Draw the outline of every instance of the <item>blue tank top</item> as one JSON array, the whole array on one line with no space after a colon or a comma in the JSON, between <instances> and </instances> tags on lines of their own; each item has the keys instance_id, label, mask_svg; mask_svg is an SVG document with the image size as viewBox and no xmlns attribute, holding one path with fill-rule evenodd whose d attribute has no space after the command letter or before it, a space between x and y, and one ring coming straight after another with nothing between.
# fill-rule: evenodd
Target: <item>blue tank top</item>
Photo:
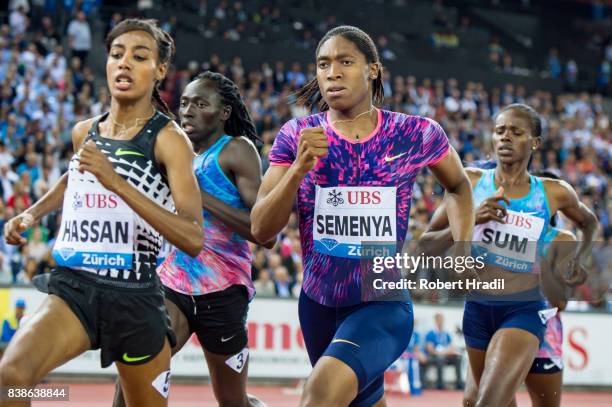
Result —
<instances>
[{"instance_id":1,"label":"blue tank top","mask_svg":"<svg viewBox=\"0 0 612 407\"><path fill-rule=\"evenodd\" d=\"M474 248L478 255L485 256L485 263L492 265L511 272L539 272L539 248L543 242L549 230L550 211L546 194L542 181L538 177L530 176L530 192L525 196L518 199L510 199L510 204L507 208L506 224L493 221L475 226L473 238ZM495 194L498 188L495 184L495 168L484 171L474 190L474 204L477 208L484 200ZM504 205L506 205L503 201L499 201Z\"/></svg>"},{"instance_id":2,"label":"blue tank top","mask_svg":"<svg viewBox=\"0 0 612 407\"><path fill-rule=\"evenodd\" d=\"M190 295L201 295L224 290L233 285L245 285L251 299L255 293L251 278L251 252L247 241L208 211L203 209L204 244L200 253L197 257L192 257L174 248L158 269L158 273L163 284L176 291ZM204 153L196 157L193 162L194 171L201 189L232 207L242 211L249 211L240 196L238 189L224 173L219 163L219 154L232 137L228 135L224 135Z\"/></svg>"}]
</instances>

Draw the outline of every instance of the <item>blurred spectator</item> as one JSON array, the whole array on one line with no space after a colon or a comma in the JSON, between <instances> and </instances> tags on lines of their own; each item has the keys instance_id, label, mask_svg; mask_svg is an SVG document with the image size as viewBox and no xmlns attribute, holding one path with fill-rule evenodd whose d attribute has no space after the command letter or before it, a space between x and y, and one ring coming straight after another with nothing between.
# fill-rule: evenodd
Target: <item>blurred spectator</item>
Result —
<instances>
[{"instance_id":1,"label":"blurred spectator","mask_svg":"<svg viewBox=\"0 0 612 407\"><path fill-rule=\"evenodd\" d=\"M19 165L16 171L17 175L21 176L24 172L28 172L31 183L28 187L33 186L33 185L39 177L41 172L40 166L38 160L38 156L35 152L31 152L26 155L26 161Z\"/></svg>"},{"instance_id":2,"label":"blurred spectator","mask_svg":"<svg viewBox=\"0 0 612 407\"><path fill-rule=\"evenodd\" d=\"M410 354L410 358L418 361L419 367L419 377L421 384L425 383L425 378L424 374L426 365L428 360L427 355L424 351L424 345L422 337L420 333L417 328L419 324L415 318L413 328L413 332L407 349Z\"/></svg>"},{"instance_id":3,"label":"blurred spectator","mask_svg":"<svg viewBox=\"0 0 612 407\"><path fill-rule=\"evenodd\" d=\"M0 167L7 167L12 164L13 160L12 154L7 150L6 145L3 141L0 140Z\"/></svg>"},{"instance_id":4,"label":"blurred spectator","mask_svg":"<svg viewBox=\"0 0 612 407\"><path fill-rule=\"evenodd\" d=\"M206 17L208 14L208 0L196 0L197 6L198 15L202 17Z\"/></svg>"},{"instance_id":5,"label":"blurred spectator","mask_svg":"<svg viewBox=\"0 0 612 407\"><path fill-rule=\"evenodd\" d=\"M36 265L40 262L46 257L47 253L50 249L43 238L43 231L41 227L35 227L32 232L27 244L28 246L28 253L30 258L34 260Z\"/></svg>"},{"instance_id":6,"label":"blurred spectator","mask_svg":"<svg viewBox=\"0 0 612 407\"><path fill-rule=\"evenodd\" d=\"M558 55L558 50L555 48L550 49L547 63L549 72L552 78L557 79L561 77L562 69L561 62Z\"/></svg>"},{"instance_id":7,"label":"blurred spectator","mask_svg":"<svg viewBox=\"0 0 612 407\"><path fill-rule=\"evenodd\" d=\"M291 283L289 278L289 274L286 267L282 266L274 267L274 282L277 296L283 298L287 298L292 296L291 287Z\"/></svg>"},{"instance_id":8,"label":"blurred spectator","mask_svg":"<svg viewBox=\"0 0 612 407\"><path fill-rule=\"evenodd\" d=\"M8 10L11 11L21 8L23 9L25 13L28 13L30 10L29 4L29 0L9 0L8 5Z\"/></svg>"},{"instance_id":9,"label":"blurred spectator","mask_svg":"<svg viewBox=\"0 0 612 407\"><path fill-rule=\"evenodd\" d=\"M291 83L297 88L303 86L306 82L306 77L302 71L300 64L296 62L292 64L292 69L287 74L286 80Z\"/></svg>"},{"instance_id":10,"label":"blurred spectator","mask_svg":"<svg viewBox=\"0 0 612 407\"><path fill-rule=\"evenodd\" d=\"M57 46L61 46L61 37L49 16L44 16L41 21L41 27L39 31L40 37L40 42L43 47L47 53L51 51L57 47Z\"/></svg>"},{"instance_id":11,"label":"blurred spectator","mask_svg":"<svg viewBox=\"0 0 612 407\"><path fill-rule=\"evenodd\" d=\"M168 33L175 39L176 35L178 28L178 20L176 15L171 15L168 20L161 25L161 28Z\"/></svg>"},{"instance_id":12,"label":"blurred spectator","mask_svg":"<svg viewBox=\"0 0 612 407\"><path fill-rule=\"evenodd\" d=\"M513 67L512 58L510 54L509 53L505 53L502 58L501 72L502 71L504 73L509 74L513 73Z\"/></svg>"},{"instance_id":13,"label":"blurred spectator","mask_svg":"<svg viewBox=\"0 0 612 407\"><path fill-rule=\"evenodd\" d=\"M137 0L137 9L140 11L145 12L153 8L154 4L153 0Z\"/></svg>"},{"instance_id":14,"label":"blurred spectator","mask_svg":"<svg viewBox=\"0 0 612 407\"><path fill-rule=\"evenodd\" d=\"M13 37L19 38L19 37L23 36L28 28L29 20L26 14L26 10L23 6L19 6L10 13L9 18L9 23Z\"/></svg>"},{"instance_id":15,"label":"blurred spectator","mask_svg":"<svg viewBox=\"0 0 612 407\"><path fill-rule=\"evenodd\" d=\"M108 34L115 26L121 22L124 18L122 14L118 12L114 12L106 27L104 36L105 38L109 35Z\"/></svg>"},{"instance_id":16,"label":"blurred spectator","mask_svg":"<svg viewBox=\"0 0 612 407\"><path fill-rule=\"evenodd\" d=\"M259 271L259 277L255 282L254 280L254 285L257 295L265 297L272 297L276 296L276 290L274 282L270 279L269 270L263 269Z\"/></svg>"},{"instance_id":17,"label":"blurred spectator","mask_svg":"<svg viewBox=\"0 0 612 407\"><path fill-rule=\"evenodd\" d=\"M79 11L74 19L69 23L67 32L69 36L69 42L73 57L77 57L81 62L81 66L86 65L87 57L92 46L91 30L85 14L83 11Z\"/></svg>"},{"instance_id":18,"label":"blurred spectator","mask_svg":"<svg viewBox=\"0 0 612 407\"><path fill-rule=\"evenodd\" d=\"M578 77L578 67L576 61L570 58L566 64L565 73L566 89L570 90L574 90L575 88Z\"/></svg>"},{"instance_id":19,"label":"blurred spectator","mask_svg":"<svg viewBox=\"0 0 612 407\"><path fill-rule=\"evenodd\" d=\"M63 47L60 45L55 45L52 51L47 54L44 61L45 66L47 69L50 77L54 83L60 82L64 78L66 70L67 64L65 56L63 54Z\"/></svg>"},{"instance_id":20,"label":"blurred spectator","mask_svg":"<svg viewBox=\"0 0 612 407\"><path fill-rule=\"evenodd\" d=\"M600 21L605 19L606 11L606 7L602 0L592 0L591 5L592 15L592 19L595 21Z\"/></svg>"},{"instance_id":21,"label":"blurred spectator","mask_svg":"<svg viewBox=\"0 0 612 407\"><path fill-rule=\"evenodd\" d=\"M608 90L610 86L611 68L611 61L605 60L601 62L599 69L597 81L597 90L604 95L608 95Z\"/></svg>"},{"instance_id":22,"label":"blurred spectator","mask_svg":"<svg viewBox=\"0 0 612 407\"><path fill-rule=\"evenodd\" d=\"M435 328L427 333L425 340L425 346L428 356L428 360L424 367L423 375L427 378L427 372L431 366L435 366L437 374L437 389L444 389L443 371L443 367L447 365L453 365L455 369L456 379L456 389L463 389L464 386L461 371L461 356L452 344L452 338L449 332L444 329L444 316L438 312L435 316Z\"/></svg>"},{"instance_id":23,"label":"blurred spectator","mask_svg":"<svg viewBox=\"0 0 612 407\"><path fill-rule=\"evenodd\" d=\"M26 302L22 299L18 299L15 304L15 308L14 315L8 318L3 320L2 327L2 332L0 341L3 351L13 337L20 325L21 320L24 316L26 308Z\"/></svg>"},{"instance_id":24,"label":"blurred spectator","mask_svg":"<svg viewBox=\"0 0 612 407\"><path fill-rule=\"evenodd\" d=\"M496 54L501 57L504 53L505 55L505 50L501 45L499 41L499 37L493 36L490 41L488 46L488 50L490 54Z\"/></svg>"},{"instance_id":25,"label":"blurred spectator","mask_svg":"<svg viewBox=\"0 0 612 407\"><path fill-rule=\"evenodd\" d=\"M386 37L384 36L379 36L377 42L379 53L383 60L389 60L391 61L397 59L396 53L388 46L388 41Z\"/></svg>"},{"instance_id":26,"label":"blurred spectator","mask_svg":"<svg viewBox=\"0 0 612 407\"><path fill-rule=\"evenodd\" d=\"M26 189L21 180L14 183L13 188L13 193L8 199L6 204L8 208L14 209L16 214L20 213L31 205L31 199Z\"/></svg>"}]
</instances>

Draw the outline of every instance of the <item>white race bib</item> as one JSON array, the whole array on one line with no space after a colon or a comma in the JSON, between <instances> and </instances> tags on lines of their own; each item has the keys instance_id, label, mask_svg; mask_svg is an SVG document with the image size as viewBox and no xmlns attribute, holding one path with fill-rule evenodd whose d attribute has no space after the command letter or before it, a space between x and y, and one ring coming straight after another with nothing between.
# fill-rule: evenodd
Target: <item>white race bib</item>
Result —
<instances>
[{"instance_id":1,"label":"white race bib","mask_svg":"<svg viewBox=\"0 0 612 407\"><path fill-rule=\"evenodd\" d=\"M72 170L64 197L62 221L53 251L54 258L58 265L69 267L101 268L132 269L133 257L134 212L119 196L103 187L91 173L87 172L76 176Z\"/></svg>"},{"instance_id":2,"label":"white race bib","mask_svg":"<svg viewBox=\"0 0 612 407\"><path fill-rule=\"evenodd\" d=\"M537 256L537 244L545 225L545 219L533 215L515 211L507 210L506 223L491 221L474 227L473 241L480 254L486 254L486 263L495 265L513 272L531 272Z\"/></svg>"},{"instance_id":3,"label":"white race bib","mask_svg":"<svg viewBox=\"0 0 612 407\"><path fill-rule=\"evenodd\" d=\"M248 360L249 349L245 347L244 349L237 354L227 359L225 362L227 365L238 373L241 373Z\"/></svg>"},{"instance_id":4,"label":"white race bib","mask_svg":"<svg viewBox=\"0 0 612 407\"><path fill-rule=\"evenodd\" d=\"M395 251L397 239L396 224L396 187L349 186L345 187L322 187L316 186L315 210L313 224L314 249L321 253L338 257L354 258L367 257L367 253L362 252L362 243L385 243L389 250Z\"/></svg>"}]
</instances>

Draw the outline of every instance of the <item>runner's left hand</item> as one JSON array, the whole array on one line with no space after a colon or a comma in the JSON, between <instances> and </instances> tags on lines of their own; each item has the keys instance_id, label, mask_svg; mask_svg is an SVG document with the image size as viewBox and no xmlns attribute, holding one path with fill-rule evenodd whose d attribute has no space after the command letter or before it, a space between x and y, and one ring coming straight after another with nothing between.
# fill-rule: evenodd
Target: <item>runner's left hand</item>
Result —
<instances>
[{"instance_id":1,"label":"runner's left hand","mask_svg":"<svg viewBox=\"0 0 612 407\"><path fill-rule=\"evenodd\" d=\"M94 142L90 140L82 147L79 153L79 162L80 160L79 171L82 172L87 171L93 174L104 187L111 191L116 192L121 177L116 173L111 163L105 154L98 150Z\"/></svg>"},{"instance_id":2,"label":"runner's left hand","mask_svg":"<svg viewBox=\"0 0 612 407\"><path fill-rule=\"evenodd\" d=\"M566 284L571 287L576 287L585 283L587 279L588 275L583 265L576 259L572 259L574 260L570 260L569 266L569 270L566 275L565 280Z\"/></svg>"}]
</instances>

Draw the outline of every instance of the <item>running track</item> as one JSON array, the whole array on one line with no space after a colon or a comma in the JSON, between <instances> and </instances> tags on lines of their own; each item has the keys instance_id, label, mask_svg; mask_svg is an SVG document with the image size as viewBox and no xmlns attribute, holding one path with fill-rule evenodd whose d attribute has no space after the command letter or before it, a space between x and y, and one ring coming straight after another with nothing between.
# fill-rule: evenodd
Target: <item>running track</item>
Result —
<instances>
[{"instance_id":1,"label":"running track","mask_svg":"<svg viewBox=\"0 0 612 407\"><path fill-rule=\"evenodd\" d=\"M98 407L110 407L114 392L114 386L110 384L69 384L70 402L33 402L33 407L57 407L61 406ZM427 391L422 396L409 398L396 395L387 395L388 407L461 407L461 393L454 391ZM174 407L217 407L210 385L172 385L169 406ZM248 392L258 396L271 407L294 407L298 405L299 397L293 389L265 386L250 386ZM562 407L612 407L612 392L565 392L562 402ZM529 407L531 404L526 393L522 393L518 397L519 407Z\"/></svg>"}]
</instances>

